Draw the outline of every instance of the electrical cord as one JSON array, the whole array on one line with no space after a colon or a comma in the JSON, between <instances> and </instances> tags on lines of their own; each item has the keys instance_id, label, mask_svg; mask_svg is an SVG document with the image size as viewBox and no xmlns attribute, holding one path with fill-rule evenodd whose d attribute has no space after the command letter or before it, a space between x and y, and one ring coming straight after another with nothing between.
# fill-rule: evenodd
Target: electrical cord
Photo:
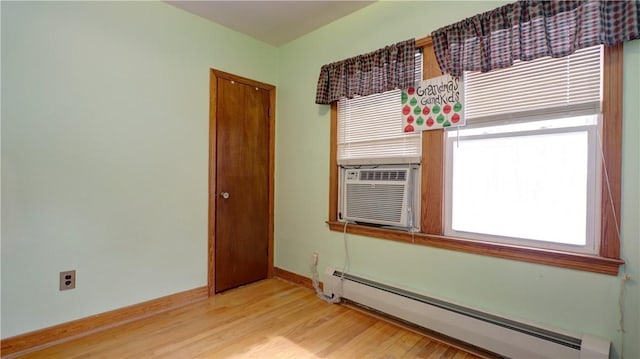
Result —
<instances>
[{"instance_id":1,"label":"electrical cord","mask_svg":"<svg viewBox=\"0 0 640 359\"><path fill-rule=\"evenodd\" d=\"M632 278L626 273L621 277L619 297L618 301L619 313L619 326L621 334L620 355L620 359L624 359L624 336L626 332L624 326L624 306L625 296L626 282Z\"/></svg>"},{"instance_id":2,"label":"electrical cord","mask_svg":"<svg viewBox=\"0 0 640 359\"><path fill-rule=\"evenodd\" d=\"M618 241L621 245L622 244L616 209L614 204L610 181L606 161L604 154L602 139L599 132L595 132L597 133L598 146L600 151L600 155L607 192L607 198L611 207L611 211L613 216L614 224ZM622 266L622 272L623 274L621 278L619 294L618 300L619 318L620 344L620 359L624 359L624 340L626 332L624 326L624 310L625 298L626 282L630 280L631 276L625 272L623 264Z\"/></svg>"},{"instance_id":3,"label":"electrical cord","mask_svg":"<svg viewBox=\"0 0 640 359\"><path fill-rule=\"evenodd\" d=\"M328 303L333 304L340 303L341 299L341 295L336 295L328 296L323 293L319 286L319 277L317 269L317 265L314 258L310 266L312 274L312 284L316 293L317 297Z\"/></svg>"},{"instance_id":4,"label":"electrical cord","mask_svg":"<svg viewBox=\"0 0 640 359\"><path fill-rule=\"evenodd\" d=\"M342 274L341 279L343 282L344 278L344 274L348 271L350 264L350 260L348 247L347 242L347 229L348 221L345 220L345 222L343 230L343 239L345 258L344 260Z\"/></svg>"},{"instance_id":5,"label":"electrical cord","mask_svg":"<svg viewBox=\"0 0 640 359\"><path fill-rule=\"evenodd\" d=\"M316 292L316 295L322 300L331 304L336 304L341 302L342 292L342 287L344 283L344 278L345 274L348 269L350 262L348 247L347 242L347 227L348 223L346 220L343 231L343 239L345 254L345 258L341 275L340 280L341 287L340 289L340 293L335 293L331 296L326 296L319 286L319 275L317 269L317 258L315 254L313 257L310 266L311 271L312 275L312 284Z\"/></svg>"}]
</instances>

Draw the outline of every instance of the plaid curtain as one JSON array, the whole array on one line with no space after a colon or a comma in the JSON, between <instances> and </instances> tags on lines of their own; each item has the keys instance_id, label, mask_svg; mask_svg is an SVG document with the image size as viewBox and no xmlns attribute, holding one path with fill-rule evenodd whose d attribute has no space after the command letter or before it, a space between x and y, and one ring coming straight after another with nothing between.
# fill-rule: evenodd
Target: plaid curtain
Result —
<instances>
[{"instance_id":1,"label":"plaid curtain","mask_svg":"<svg viewBox=\"0 0 640 359\"><path fill-rule=\"evenodd\" d=\"M372 52L322 66L320 72L317 87L316 104L328 104L343 97L352 98L356 95L364 96L401 88L407 88L414 85L415 79L415 56L416 52L415 39L409 39Z\"/></svg>"},{"instance_id":2,"label":"plaid curtain","mask_svg":"<svg viewBox=\"0 0 640 359\"><path fill-rule=\"evenodd\" d=\"M640 38L640 0L608 1L601 0L559 1L522 0L475 16L437 30L432 33L436 57L442 72L461 77L464 71L476 71L487 72L492 70L511 66L515 60L531 60L545 56L562 57L569 55L579 49L600 44L614 45L627 41Z\"/></svg>"}]
</instances>

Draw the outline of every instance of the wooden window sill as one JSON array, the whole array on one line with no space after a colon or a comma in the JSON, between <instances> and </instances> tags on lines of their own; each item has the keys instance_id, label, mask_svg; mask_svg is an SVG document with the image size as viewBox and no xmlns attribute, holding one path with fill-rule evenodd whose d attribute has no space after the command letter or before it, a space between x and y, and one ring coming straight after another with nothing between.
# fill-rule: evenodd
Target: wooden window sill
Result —
<instances>
[{"instance_id":1,"label":"wooden window sill","mask_svg":"<svg viewBox=\"0 0 640 359\"><path fill-rule=\"evenodd\" d=\"M520 246L486 242L419 233L412 234L408 232L353 224L348 224L346 233L422 245L483 255L560 267L610 275L617 275L619 266L624 264L624 260L591 255ZM326 221L331 231L344 232L344 222L334 221Z\"/></svg>"}]
</instances>

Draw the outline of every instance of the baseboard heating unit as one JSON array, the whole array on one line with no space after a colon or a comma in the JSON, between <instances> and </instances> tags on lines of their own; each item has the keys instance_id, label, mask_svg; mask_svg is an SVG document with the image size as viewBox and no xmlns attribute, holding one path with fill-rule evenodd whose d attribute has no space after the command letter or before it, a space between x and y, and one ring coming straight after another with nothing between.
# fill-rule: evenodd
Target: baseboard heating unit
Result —
<instances>
[{"instance_id":1,"label":"baseboard heating unit","mask_svg":"<svg viewBox=\"0 0 640 359\"><path fill-rule=\"evenodd\" d=\"M324 294L328 296L337 296L386 314L390 316L445 335L509 358L598 359L605 359L609 357L610 342L590 335L579 337L569 335L523 323L401 289L349 274L344 274L332 268L327 268L324 277Z\"/></svg>"}]
</instances>

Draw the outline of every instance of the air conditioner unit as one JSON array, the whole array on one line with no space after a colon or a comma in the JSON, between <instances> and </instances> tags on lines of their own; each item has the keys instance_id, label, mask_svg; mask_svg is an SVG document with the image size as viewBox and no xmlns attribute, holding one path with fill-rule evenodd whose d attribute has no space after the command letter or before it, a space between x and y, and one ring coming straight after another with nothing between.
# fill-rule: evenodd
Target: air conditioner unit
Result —
<instances>
[{"instance_id":1,"label":"air conditioner unit","mask_svg":"<svg viewBox=\"0 0 640 359\"><path fill-rule=\"evenodd\" d=\"M341 219L352 222L377 225L410 228L417 228L417 216L419 212L418 202L415 198L416 188L419 169L418 165L405 165L403 166L379 166L375 168L343 168L342 176L343 176L341 196Z\"/></svg>"}]
</instances>

